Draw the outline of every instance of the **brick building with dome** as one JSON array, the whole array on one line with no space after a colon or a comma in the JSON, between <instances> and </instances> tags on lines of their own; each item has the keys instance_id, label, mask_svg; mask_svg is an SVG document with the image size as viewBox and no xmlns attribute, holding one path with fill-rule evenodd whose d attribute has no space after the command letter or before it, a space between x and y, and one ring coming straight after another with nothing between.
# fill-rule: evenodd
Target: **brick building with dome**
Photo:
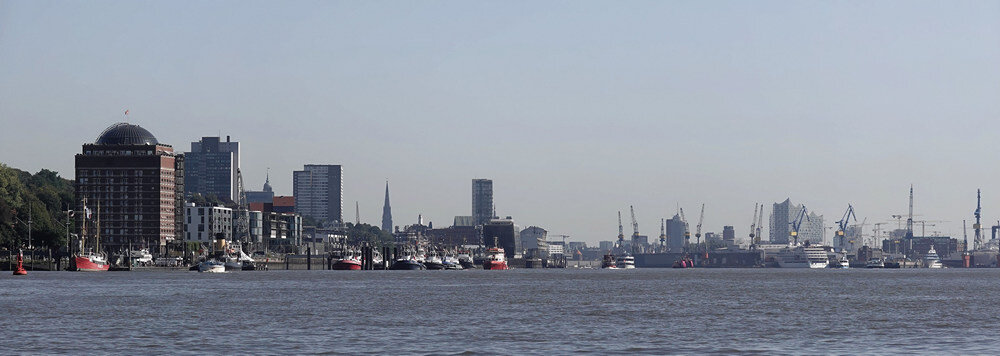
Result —
<instances>
[{"instance_id":1,"label":"brick building with dome","mask_svg":"<svg viewBox=\"0 0 1000 356\"><path fill-rule=\"evenodd\" d=\"M172 146L160 143L148 130L130 123L115 123L102 132L95 142L82 144L82 153L75 155L75 185L79 211L83 211L83 201L93 213L100 207L100 242L103 250L113 252L126 250L131 243L133 249L147 247L154 253L165 254L167 243L179 238L183 228L183 155L175 153ZM97 232L89 228L89 235Z\"/></svg>"}]
</instances>

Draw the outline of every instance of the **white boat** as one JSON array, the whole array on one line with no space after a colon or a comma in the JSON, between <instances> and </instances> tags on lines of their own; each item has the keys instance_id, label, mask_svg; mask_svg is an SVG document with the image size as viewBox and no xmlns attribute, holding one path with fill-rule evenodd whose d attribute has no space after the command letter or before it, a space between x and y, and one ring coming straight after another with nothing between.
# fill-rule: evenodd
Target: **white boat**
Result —
<instances>
[{"instance_id":1,"label":"white boat","mask_svg":"<svg viewBox=\"0 0 1000 356\"><path fill-rule=\"evenodd\" d=\"M198 267L198 272L215 273L222 273L226 272L225 263L214 260L206 260L208 261L201 262Z\"/></svg>"},{"instance_id":2,"label":"white boat","mask_svg":"<svg viewBox=\"0 0 1000 356\"><path fill-rule=\"evenodd\" d=\"M829 260L825 251L819 247L812 247L799 246L795 247L788 247L780 250L777 256L778 265L782 268L827 268L829 264Z\"/></svg>"},{"instance_id":3,"label":"white boat","mask_svg":"<svg viewBox=\"0 0 1000 356\"><path fill-rule=\"evenodd\" d=\"M616 264L617 268L624 269L635 269L635 258L630 255L625 255L618 258Z\"/></svg>"},{"instance_id":4,"label":"white boat","mask_svg":"<svg viewBox=\"0 0 1000 356\"><path fill-rule=\"evenodd\" d=\"M866 263L866 268L884 268L884 259L880 258L870 258Z\"/></svg>"},{"instance_id":5,"label":"white boat","mask_svg":"<svg viewBox=\"0 0 1000 356\"><path fill-rule=\"evenodd\" d=\"M153 260L152 256L148 249L141 249L139 250L134 250L130 252L131 257L133 261L142 265L148 265L152 264Z\"/></svg>"},{"instance_id":6,"label":"white boat","mask_svg":"<svg viewBox=\"0 0 1000 356\"><path fill-rule=\"evenodd\" d=\"M850 268L849 261L846 255L844 255L839 259L838 268L845 269L846 269Z\"/></svg>"},{"instance_id":7,"label":"white boat","mask_svg":"<svg viewBox=\"0 0 1000 356\"><path fill-rule=\"evenodd\" d=\"M932 246L924 257L924 263L927 268L944 268L940 260L939 256L933 246Z\"/></svg>"}]
</instances>

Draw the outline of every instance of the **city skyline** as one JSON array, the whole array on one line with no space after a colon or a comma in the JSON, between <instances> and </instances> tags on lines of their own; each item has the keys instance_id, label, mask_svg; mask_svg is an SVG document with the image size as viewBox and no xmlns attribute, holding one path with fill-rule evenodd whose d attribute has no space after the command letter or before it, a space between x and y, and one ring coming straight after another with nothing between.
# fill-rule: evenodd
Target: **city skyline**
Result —
<instances>
[{"instance_id":1,"label":"city skyline","mask_svg":"<svg viewBox=\"0 0 1000 356\"><path fill-rule=\"evenodd\" d=\"M74 3L3 2L0 7L0 114L0 163L34 172L47 167L72 180L74 155L129 108L129 119L179 151L203 136L231 137L240 143L243 174L248 190L260 190L269 166L276 195L292 194L292 172L307 164L341 165L351 173L344 181L343 201L359 202L362 222L380 225L386 178L393 180L394 225L414 224L419 213L440 227L469 212L469 180L482 177L495 181L494 199L497 215L589 243L617 240L616 212L635 205L641 235L656 236L660 219L672 217L680 204L693 227L697 205L706 204L705 231L721 233L723 225L734 225L738 241L747 237L755 202L770 206L787 198L826 218L828 227L853 203L859 219L896 224L890 214L906 214L909 184L915 184L915 213L928 220L948 220L933 229L962 240L962 219L972 220L976 188L982 188L985 227L1000 219L1000 184L993 181L991 133L998 127L1000 85L1000 30L994 18L1000 4L985 2L792 3L625 3L608 12L601 3L418 3L401 6L384 3L297 3L283 6L216 4L120 3L106 9Z\"/></svg>"}]
</instances>

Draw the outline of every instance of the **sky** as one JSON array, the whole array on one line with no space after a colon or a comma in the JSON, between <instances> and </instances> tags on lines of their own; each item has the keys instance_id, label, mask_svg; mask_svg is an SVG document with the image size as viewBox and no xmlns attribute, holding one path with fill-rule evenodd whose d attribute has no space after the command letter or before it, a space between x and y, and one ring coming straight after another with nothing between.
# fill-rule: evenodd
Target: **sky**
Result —
<instances>
[{"instance_id":1,"label":"sky","mask_svg":"<svg viewBox=\"0 0 1000 356\"><path fill-rule=\"evenodd\" d=\"M243 176L250 189L260 190L268 168L276 194L291 195L292 172L307 164L343 164L345 221L353 221L356 201L362 221L380 225L385 181L389 181L395 226L415 223L419 213L438 227L449 226L456 215L471 215L471 179L493 178L496 211L524 227L536 225L573 240L595 243L617 237L617 211L622 211L630 235L629 207L634 205L641 234L658 237L659 221L683 207L693 230L701 204L705 204L704 231L721 232L723 225L734 225L739 238L747 235L755 203L772 204L790 198L835 224L850 203L867 223L896 222L890 215L907 213L908 186L915 186L915 220L930 220L925 230L962 238L962 219L972 219L977 187L983 190L984 226L1000 219L1000 185L996 143L1000 111L1000 1L528 1L0 1L0 163L34 172L46 167L72 179L74 154L130 109L129 119L182 152L202 136L230 136L241 143Z\"/></svg>"}]
</instances>

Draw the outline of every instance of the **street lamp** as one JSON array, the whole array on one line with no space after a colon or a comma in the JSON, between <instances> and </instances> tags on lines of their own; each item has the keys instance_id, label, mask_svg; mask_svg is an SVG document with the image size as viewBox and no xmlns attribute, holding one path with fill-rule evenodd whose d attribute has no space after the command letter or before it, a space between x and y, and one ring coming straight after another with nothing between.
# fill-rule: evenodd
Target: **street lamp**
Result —
<instances>
[{"instance_id":1,"label":"street lamp","mask_svg":"<svg viewBox=\"0 0 1000 356\"><path fill-rule=\"evenodd\" d=\"M16 215L16 210L14 215L14 219L28 226L28 247L30 251L32 264L34 261L34 251L32 247L32 212L30 202L29 205L29 218L26 224L22 219L18 219ZM32 269L33 271L33 266Z\"/></svg>"}]
</instances>

